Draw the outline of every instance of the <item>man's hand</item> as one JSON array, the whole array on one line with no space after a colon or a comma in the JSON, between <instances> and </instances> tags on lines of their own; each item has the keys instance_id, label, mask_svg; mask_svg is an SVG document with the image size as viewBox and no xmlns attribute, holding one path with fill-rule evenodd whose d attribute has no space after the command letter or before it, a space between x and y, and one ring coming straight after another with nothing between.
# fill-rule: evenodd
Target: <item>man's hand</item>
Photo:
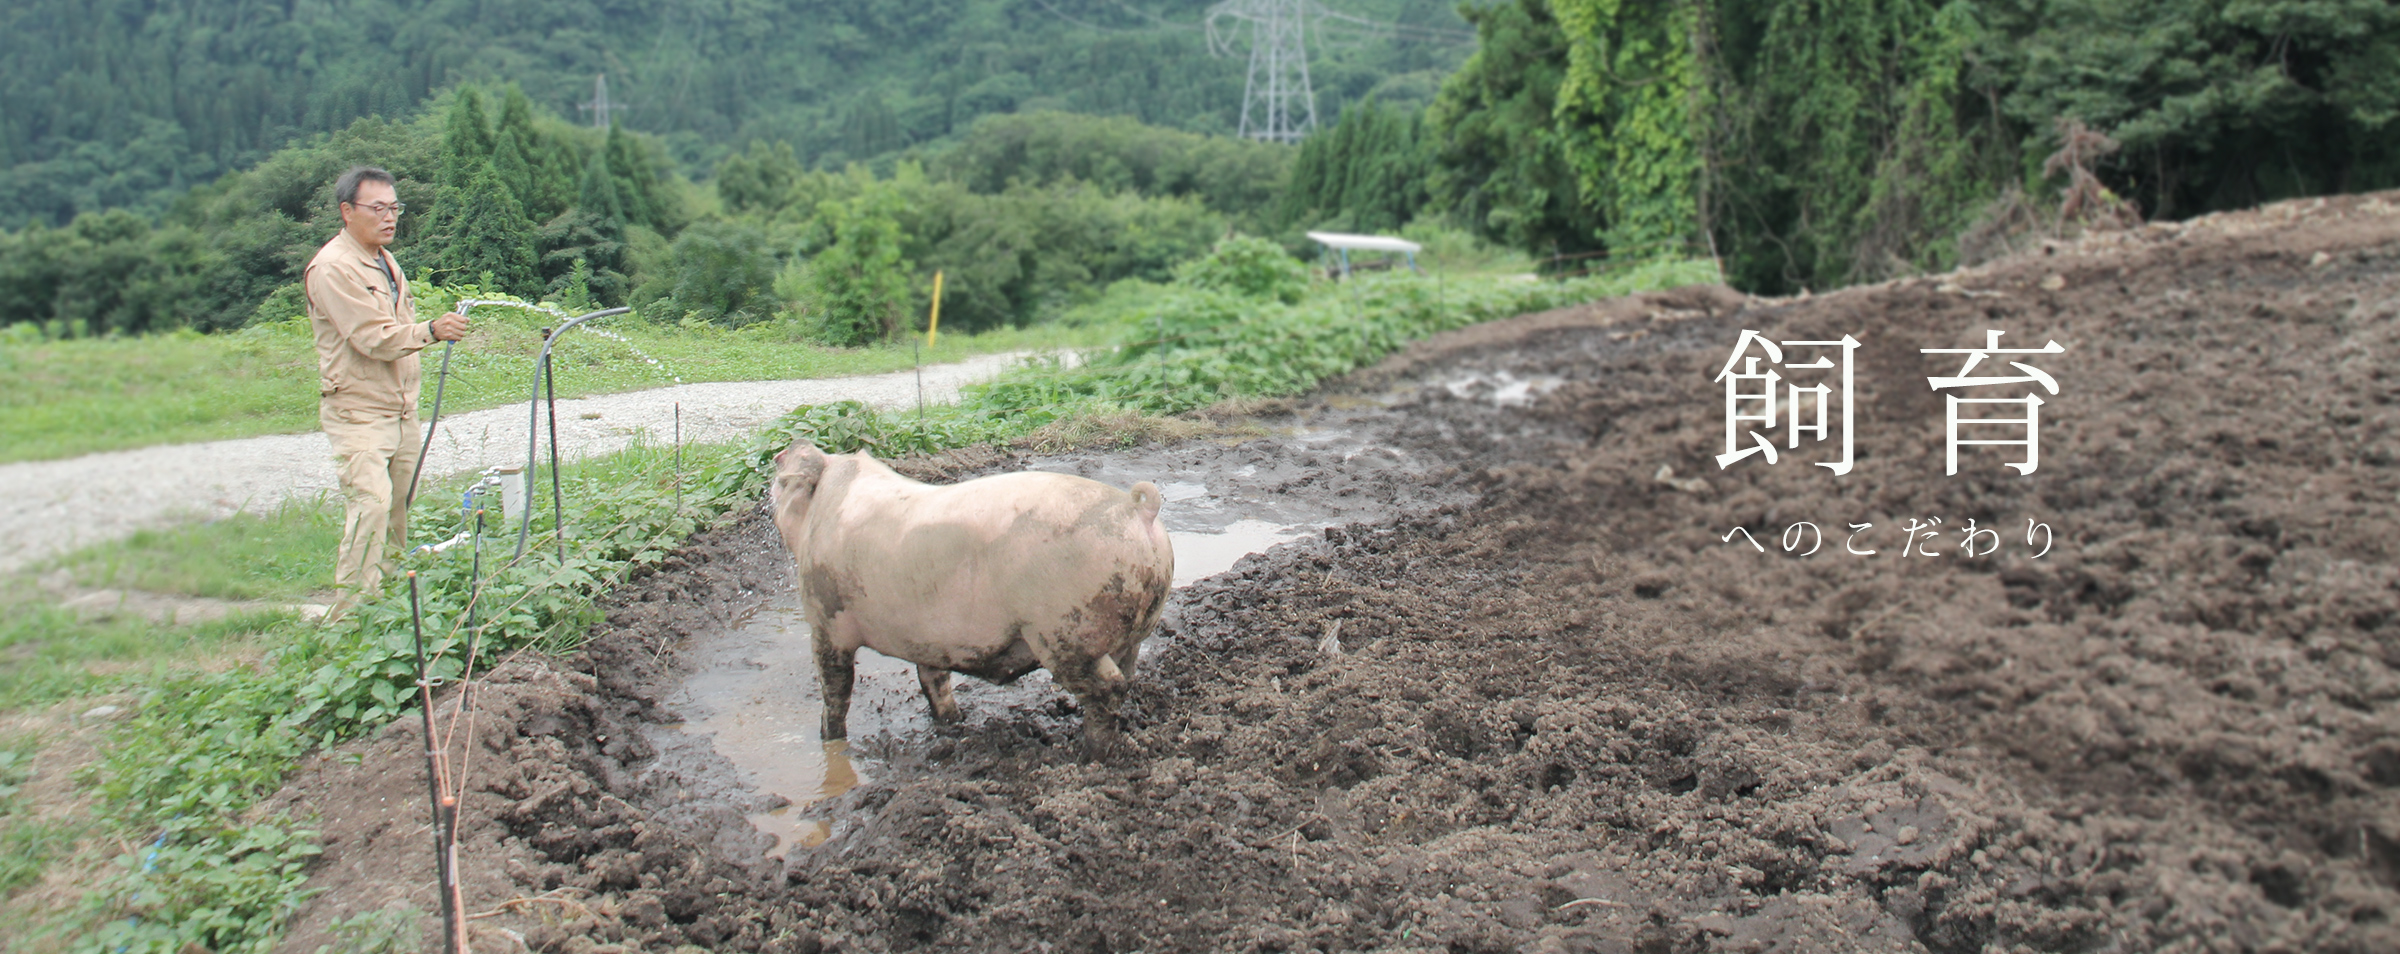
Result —
<instances>
[{"instance_id":1,"label":"man's hand","mask_svg":"<svg viewBox=\"0 0 2400 954\"><path fill-rule=\"evenodd\" d=\"M430 330L435 339L443 341L455 341L462 340L469 329L469 319L462 314L452 312L443 315L430 323Z\"/></svg>"}]
</instances>

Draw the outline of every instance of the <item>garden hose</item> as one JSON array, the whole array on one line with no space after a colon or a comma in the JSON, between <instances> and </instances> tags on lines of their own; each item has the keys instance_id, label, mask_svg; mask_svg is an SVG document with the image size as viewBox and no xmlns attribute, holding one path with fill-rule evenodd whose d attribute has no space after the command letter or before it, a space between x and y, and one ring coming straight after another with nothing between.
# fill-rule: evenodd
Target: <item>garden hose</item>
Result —
<instances>
[{"instance_id":1,"label":"garden hose","mask_svg":"<svg viewBox=\"0 0 2400 954\"><path fill-rule=\"evenodd\" d=\"M414 498L427 456L440 418L441 408L452 351L456 341L446 341L437 380L436 395L423 437L419 455L412 470L411 480L404 501L404 509L413 506Z\"/></svg>"},{"instance_id":2,"label":"garden hose","mask_svg":"<svg viewBox=\"0 0 2400 954\"><path fill-rule=\"evenodd\" d=\"M585 321L630 312L630 308L618 307L593 312L573 318L545 335L543 346L535 365L532 392L529 399L529 439L526 469L528 491L531 487L531 476L536 470L541 431L540 426L545 384L549 385L552 478L554 494L554 522L559 535L560 557L564 563L563 524L563 502L559 485L555 411L555 387L550 375L550 358L555 342L569 330ZM532 517L532 503L528 498L525 515L520 519L520 533L514 556L522 557L528 542Z\"/></svg>"}]
</instances>

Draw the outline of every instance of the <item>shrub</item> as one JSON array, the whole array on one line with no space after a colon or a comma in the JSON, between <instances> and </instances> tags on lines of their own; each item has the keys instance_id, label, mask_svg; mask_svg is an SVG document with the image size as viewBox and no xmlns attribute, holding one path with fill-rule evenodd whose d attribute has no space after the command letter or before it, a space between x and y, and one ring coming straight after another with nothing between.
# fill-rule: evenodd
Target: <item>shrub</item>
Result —
<instances>
[{"instance_id":1,"label":"shrub","mask_svg":"<svg viewBox=\"0 0 2400 954\"><path fill-rule=\"evenodd\" d=\"M1176 268L1177 282L1195 288L1225 292L1253 299L1268 299L1296 305L1307 292L1309 281L1307 269L1276 244L1266 239L1238 235L1220 242L1208 255Z\"/></svg>"}]
</instances>

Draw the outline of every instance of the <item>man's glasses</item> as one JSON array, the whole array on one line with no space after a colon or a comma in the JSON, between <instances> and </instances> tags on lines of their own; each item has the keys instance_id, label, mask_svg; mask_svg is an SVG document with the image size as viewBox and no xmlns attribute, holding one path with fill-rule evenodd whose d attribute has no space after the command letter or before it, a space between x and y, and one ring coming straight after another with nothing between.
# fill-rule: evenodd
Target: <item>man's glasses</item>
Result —
<instances>
[{"instance_id":1,"label":"man's glasses","mask_svg":"<svg viewBox=\"0 0 2400 954\"><path fill-rule=\"evenodd\" d=\"M406 203L397 203L352 204L353 208L366 212L376 217L392 216L396 217L404 213L406 209Z\"/></svg>"}]
</instances>

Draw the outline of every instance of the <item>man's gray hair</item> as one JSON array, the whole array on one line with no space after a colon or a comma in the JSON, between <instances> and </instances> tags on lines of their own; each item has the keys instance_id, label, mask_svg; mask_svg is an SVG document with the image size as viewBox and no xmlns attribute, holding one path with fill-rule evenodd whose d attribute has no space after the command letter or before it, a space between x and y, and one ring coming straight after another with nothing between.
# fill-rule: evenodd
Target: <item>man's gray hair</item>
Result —
<instances>
[{"instance_id":1,"label":"man's gray hair","mask_svg":"<svg viewBox=\"0 0 2400 954\"><path fill-rule=\"evenodd\" d=\"M337 204L355 204L360 183L371 181L391 185L395 184L394 177L384 169L364 165L351 167L338 178L334 188Z\"/></svg>"}]
</instances>

